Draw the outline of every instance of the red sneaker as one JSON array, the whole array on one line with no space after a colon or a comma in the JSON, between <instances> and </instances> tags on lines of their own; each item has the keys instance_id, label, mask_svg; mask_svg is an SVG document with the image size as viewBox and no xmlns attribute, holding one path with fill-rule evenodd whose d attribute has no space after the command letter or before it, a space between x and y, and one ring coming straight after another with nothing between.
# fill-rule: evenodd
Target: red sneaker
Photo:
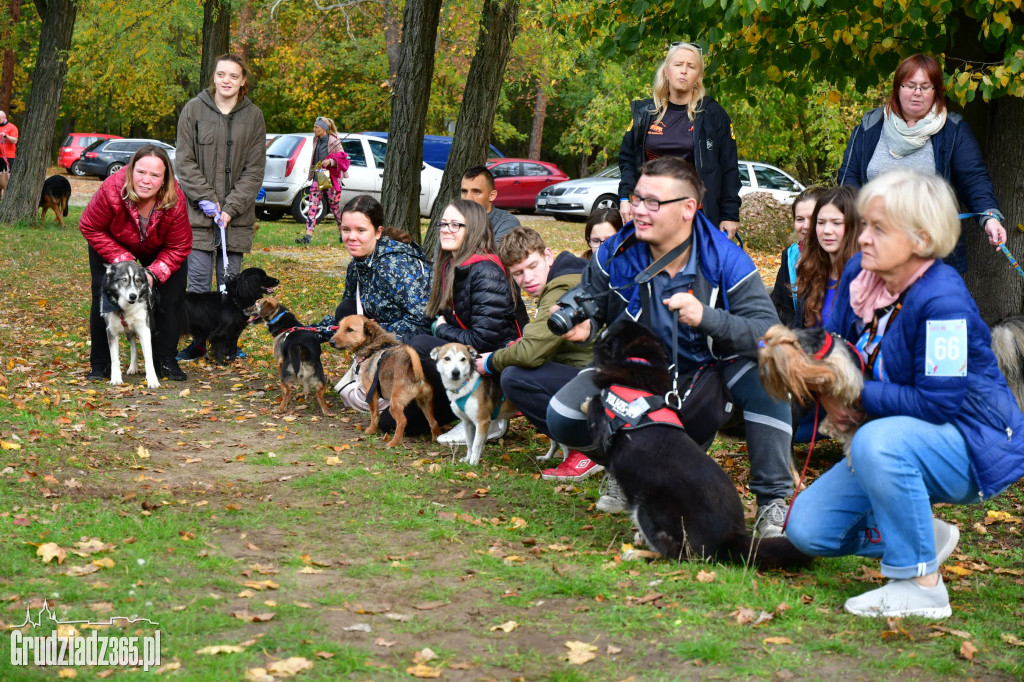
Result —
<instances>
[{"instance_id":1,"label":"red sneaker","mask_svg":"<svg viewBox=\"0 0 1024 682\"><path fill-rule=\"evenodd\" d=\"M578 451L571 450L566 460L561 463L558 467L542 471L542 479L549 480L581 480L593 474L603 471L604 467L594 462L584 454Z\"/></svg>"}]
</instances>

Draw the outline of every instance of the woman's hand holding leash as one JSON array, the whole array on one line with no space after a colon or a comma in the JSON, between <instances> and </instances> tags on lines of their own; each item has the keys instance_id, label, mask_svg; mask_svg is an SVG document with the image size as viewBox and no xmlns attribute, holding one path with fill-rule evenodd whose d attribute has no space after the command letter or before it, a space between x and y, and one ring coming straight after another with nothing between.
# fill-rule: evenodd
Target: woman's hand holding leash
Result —
<instances>
[{"instance_id":1,"label":"woman's hand holding leash","mask_svg":"<svg viewBox=\"0 0 1024 682\"><path fill-rule=\"evenodd\" d=\"M489 352L481 355L476 358L474 362L477 373L484 375L488 375L489 373L486 368L486 362L491 353Z\"/></svg>"},{"instance_id":2,"label":"woman's hand holding leash","mask_svg":"<svg viewBox=\"0 0 1024 682\"><path fill-rule=\"evenodd\" d=\"M990 244L998 248L1000 244L1005 243L1007 235L1004 227L998 219L992 218L984 224L984 229L989 238Z\"/></svg>"}]
</instances>

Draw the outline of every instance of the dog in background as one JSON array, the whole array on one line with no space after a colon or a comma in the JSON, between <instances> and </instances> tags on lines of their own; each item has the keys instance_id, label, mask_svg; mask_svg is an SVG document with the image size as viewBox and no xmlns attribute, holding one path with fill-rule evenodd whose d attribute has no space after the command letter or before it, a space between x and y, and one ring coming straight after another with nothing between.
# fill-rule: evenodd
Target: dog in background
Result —
<instances>
[{"instance_id":1,"label":"dog in background","mask_svg":"<svg viewBox=\"0 0 1024 682\"><path fill-rule=\"evenodd\" d=\"M474 362L478 355L477 351L471 347L457 343L448 343L431 350L430 357L435 361L453 411L461 419L466 435L467 455L461 460L471 465L479 464L491 421L514 416L519 410L505 399L497 377L483 376L476 371Z\"/></svg>"},{"instance_id":2,"label":"dog in background","mask_svg":"<svg viewBox=\"0 0 1024 682\"><path fill-rule=\"evenodd\" d=\"M123 334L128 339L130 350L130 362L126 374L136 374L138 369L136 340L141 345L148 388L156 388L160 386L154 364L150 325L154 302L145 269L134 261L123 261L107 265L101 287L101 314L105 321L110 357L110 385L119 385L123 383L119 351L119 339Z\"/></svg>"},{"instance_id":3,"label":"dog in background","mask_svg":"<svg viewBox=\"0 0 1024 682\"><path fill-rule=\"evenodd\" d=\"M673 381L665 348L660 340L642 324L627 319L616 321L594 346L595 384L603 391L583 406L592 436L603 446L603 451L592 455L596 462L605 462L627 499L640 540L666 558L677 560L715 560L754 564L768 569L809 564L811 558L796 549L785 536L754 539L747 532L742 501L727 473L688 435L674 411L665 404L663 397L671 390Z\"/></svg>"},{"instance_id":4,"label":"dog in background","mask_svg":"<svg viewBox=\"0 0 1024 682\"><path fill-rule=\"evenodd\" d=\"M68 208L72 190L70 183L67 179L60 175L52 175L45 180L40 197L39 206L41 210L40 217L40 223L45 217L47 210L52 210L61 228L65 227L63 218L68 216Z\"/></svg>"},{"instance_id":5,"label":"dog in background","mask_svg":"<svg viewBox=\"0 0 1024 682\"><path fill-rule=\"evenodd\" d=\"M249 315L245 312L261 298L270 295L279 283L278 279L270 276L261 268L246 268L226 282L226 295L214 291L197 293L188 291L185 295L184 318L181 334L191 336L197 344L207 345L209 351L217 364L224 364L236 358L239 337L249 323Z\"/></svg>"},{"instance_id":6,"label":"dog in background","mask_svg":"<svg viewBox=\"0 0 1024 682\"><path fill-rule=\"evenodd\" d=\"M363 388L370 412L370 424L364 433L371 435L379 432L379 397L390 401L392 414L396 424L395 434L387 445L391 447L401 446L407 422L404 410L414 400L430 424L432 440L436 440L441 432L433 412L433 388L425 377L419 355L412 347L399 343L394 335L385 331L378 323L361 315L351 315L339 320L337 332L330 338L330 345L339 350L350 349L356 358L361 359L355 377Z\"/></svg>"},{"instance_id":7,"label":"dog in background","mask_svg":"<svg viewBox=\"0 0 1024 682\"><path fill-rule=\"evenodd\" d=\"M10 171L8 167L0 172L0 200L2 200L3 195L8 187L10 179Z\"/></svg>"},{"instance_id":8,"label":"dog in background","mask_svg":"<svg viewBox=\"0 0 1024 682\"><path fill-rule=\"evenodd\" d=\"M844 404L852 406L858 405L863 385L863 363L858 352L843 339L826 331L820 327L794 330L777 323L767 330L758 353L759 373L762 385L770 396L783 401L794 400L802 404L814 401L817 393L831 395ZM819 432L841 444L848 457L854 430L845 432L838 429L826 415L819 425Z\"/></svg>"},{"instance_id":9,"label":"dog in background","mask_svg":"<svg viewBox=\"0 0 1024 682\"><path fill-rule=\"evenodd\" d=\"M294 392L294 385L301 383L304 396L308 403L311 388L324 416L331 416L324 395L328 385L321 361L321 348L318 333L311 328L303 327L298 318L272 297L265 297L256 301L248 312L266 323L268 330L274 338L273 351L279 370L282 399L279 411L284 412L288 409Z\"/></svg>"},{"instance_id":10,"label":"dog in background","mask_svg":"<svg viewBox=\"0 0 1024 682\"><path fill-rule=\"evenodd\" d=\"M1021 409L1024 410L1024 316L1012 316L1000 321L991 327L992 339L991 345L999 366Z\"/></svg>"}]
</instances>

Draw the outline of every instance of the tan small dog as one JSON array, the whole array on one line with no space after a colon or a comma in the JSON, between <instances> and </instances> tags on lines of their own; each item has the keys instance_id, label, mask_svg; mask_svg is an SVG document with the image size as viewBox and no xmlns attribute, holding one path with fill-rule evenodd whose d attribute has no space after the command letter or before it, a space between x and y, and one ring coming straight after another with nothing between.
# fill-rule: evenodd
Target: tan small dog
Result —
<instances>
[{"instance_id":1,"label":"tan small dog","mask_svg":"<svg viewBox=\"0 0 1024 682\"><path fill-rule=\"evenodd\" d=\"M479 463L487 438L490 422L496 419L507 419L519 411L510 401L504 399L498 376L482 376L476 371L474 362L479 353L471 347L457 343L448 343L431 350L430 357L435 361L453 411L462 421L466 436L467 456L462 460L473 466Z\"/></svg>"},{"instance_id":2,"label":"tan small dog","mask_svg":"<svg viewBox=\"0 0 1024 682\"><path fill-rule=\"evenodd\" d=\"M274 340L273 352L279 369L282 400L279 411L286 412L294 392L294 384L302 383L304 396L308 400L311 387L315 391L316 399L324 416L332 416L324 396L329 385L322 366L320 341L316 332L302 325L299 320L273 297L265 297L257 300L253 306L245 311L247 315L253 315L264 321Z\"/></svg>"},{"instance_id":3,"label":"tan small dog","mask_svg":"<svg viewBox=\"0 0 1024 682\"><path fill-rule=\"evenodd\" d=\"M388 447L401 446L407 422L404 410L414 400L430 424L432 440L436 440L440 434L440 429L433 412L433 388L425 378L419 355L412 347L399 343L394 335L386 331L376 322L360 315L351 315L340 320L337 331L329 341L335 349L351 349L356 357L364 360L359 364L357 378L366 394L371 421L364 433L373 435L379 431L379 411L378 396L390 401L396 428L393 438L387 443ZM378 386L374 386L376 376Z\"/></svg>"}]
</instances>

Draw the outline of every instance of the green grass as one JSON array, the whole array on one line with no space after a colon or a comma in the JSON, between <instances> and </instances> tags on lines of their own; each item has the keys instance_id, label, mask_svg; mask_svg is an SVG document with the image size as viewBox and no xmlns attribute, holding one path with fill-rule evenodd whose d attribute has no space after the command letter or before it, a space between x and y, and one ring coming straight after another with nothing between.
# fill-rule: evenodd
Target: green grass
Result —
<instances>
[{"instance_id":1,"label":"green grass","mask_svg":"<svg viewBox=\"0 0 1024 682\"><path fill-rule=\"evenodd\" d=\"M480 468L459 463L449 449L411 437L396 451L357 430L367 418L341 409L334 419L304 408L287 420L276 413L278 393L268 335L259 327L246 331L242 343L251 359L226 370L192 362L189 382L147 391L133 378L122 388L86 383L88 279L84 242L77 230L27 224L5 227L9 254L0 265L0 291L8 323L0 326L0 436L6 445L0 461L0 521L0 622L19 623L27 605L44 598L55 598L62 619L90 618L107 602L115 615L139 615L161 623L164 661L182 664L174 675L191 680L240 679L248 669L297 655L315 662L308 679L405 679L415 653L429 646L446 676L570 680L766 679L786 670L800 679L1018 679L1023 676L1022 649L1004 641L1004 634L1024 639L1020 586L1024 564L1018 519L977 528L989 510L1022 517L1024 490L1020 485L979 507L942 507L938 512L964 529L955 563L970 575L947 574L955 614L939 630L913 618L895 627L842 614L842 601L873 586L862 573L878 564L852 557L818 560L805 573L759 573L730 565L619 562L619 548L633 539L628 519L594 512L598 481L586 480L569 489L538 479L545 444L520 419L500 445L489 444ZM263 223L247 261L282 278L278 294L305 319L315 321L334 308L341 294L346 257L330 224L319 228L313 247L295 247L297 224ZM52 542L70 551L85 536L117 545L112 551L43 564L35 545ZM556 249L576 247L583 225L525 217ZM748 478L742 442L722 438L711 451L740 484ZM565 641L594 642L598 658L578 668L565 662ZM11 669L5 648L0 647L0 679L50 679L51 669ZM249 643L244 652L213 657L194 653L204 645ZM70 577L65 571L106 556L115 563L83 577ZM773 615L757 628L736 621L741 607ZM839 455L833 446L817 448L810 469L820 471ZM245 623L231 614L247 606L252 613L274 612L269 623ZM324 362L331 377L347 369L347 358L328 350ZM972 663L958 653L965 638L979 650ZM519 624L510 634L488 630L510 619ZM256 591L244 583L272 580L278 588ZM79 668L79 679L94 679L101 669ZM371 626L369 634L344 629L360 622ZM697 579L700 572L715 572L711 583Z\"/></svg>"}]
</instances>

